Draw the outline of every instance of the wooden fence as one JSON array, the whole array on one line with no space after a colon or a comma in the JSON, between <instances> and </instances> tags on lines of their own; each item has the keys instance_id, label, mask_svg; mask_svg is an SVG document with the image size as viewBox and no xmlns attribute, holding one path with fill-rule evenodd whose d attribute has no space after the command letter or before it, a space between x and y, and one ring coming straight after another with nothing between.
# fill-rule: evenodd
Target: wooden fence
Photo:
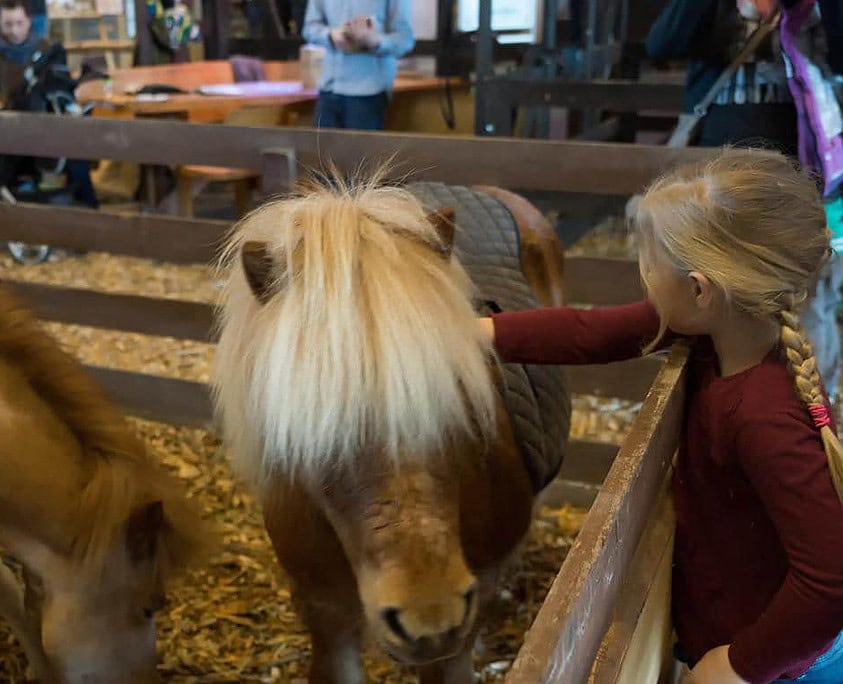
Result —
<instances>
[{"instance_id":1,"label":"wooden fence","mask_svg":"<svg viewBox=\"0 0 843 684\"><path fill-rule=\"evenodd\" d=\"M645 401L641 413L624 447L573 440L559 480L550 485L549 498L593 506L575 545L557 577L507 681L516 684L551 681L582 683L591 675L595 682L619 681L642 639L637 617L663 602L664 588L650 581L662 566L670 535L665 533L664 512L658 505L677 438L682 395L683 352L675 350L666 363L648 358L609 366L570 368L571 391ZM147 164L203 164L249 168L261 173L265 187L273 191L287 190L301 171L331 162L342 172L373 168L392 159L392 177L413 171L413 177L462 184L491 184L522 191L543 190L609 195L634 193L672 164L698 159L711 152L642 146L451 137L197 125L172 122L67 119L47 115L0 113L0 153L134 161ZM156 215L118 215L84 209L24 205L0 205L0 238L187 264L211 261L230 224ZM208 304L16 282L8 283L46 320L213 343L212 308ZM209 426L211 418L208 388L200 383L92 366L91 371L129 413L172 423ZM596 305L620 304L642 296L635 263L621 259L568 257L565 276L568 301ZM639 579L636 593L621 592L626 576Z\"/></svg>"}]
</instances>

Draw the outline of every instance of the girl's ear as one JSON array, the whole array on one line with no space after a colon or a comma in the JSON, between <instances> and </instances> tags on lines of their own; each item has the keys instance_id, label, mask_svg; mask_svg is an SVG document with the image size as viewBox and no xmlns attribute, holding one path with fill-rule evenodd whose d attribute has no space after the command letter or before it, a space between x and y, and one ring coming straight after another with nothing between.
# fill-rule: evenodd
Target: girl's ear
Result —
<instances>
[{"instance_id":1,"label":"girl's ear","mask_svg":"<svg viewBox=\"0 0 843 684\"><path fill-rule=\"evenodd\" d=\"M698 307L704 309L710 308L714 302L715 292L714 286L707 276L695 271L688 272L689 283L692 289L692 293L695 302Z\"/></svg>"}]
</instances>

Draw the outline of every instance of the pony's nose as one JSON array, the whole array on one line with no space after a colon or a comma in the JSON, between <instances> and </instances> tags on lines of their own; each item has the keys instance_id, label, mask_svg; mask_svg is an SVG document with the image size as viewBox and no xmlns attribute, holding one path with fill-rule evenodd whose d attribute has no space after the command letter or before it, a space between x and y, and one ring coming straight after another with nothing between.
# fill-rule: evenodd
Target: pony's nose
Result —
<instances>
[{"instance_id":1,"label":"pony's nose","mask_svg":"<svg viewBox=\"0 0 843 684\"><path fill-rule=\"evenodd\" d=\"M477 588L473 585L460 596L436 606L406 607L402 609L395 607L388 607L382 610L381 617L393 655L411 663L424 663L453 655L459 650L473 623L476 612Z\"/></svg>"}]
</instances>

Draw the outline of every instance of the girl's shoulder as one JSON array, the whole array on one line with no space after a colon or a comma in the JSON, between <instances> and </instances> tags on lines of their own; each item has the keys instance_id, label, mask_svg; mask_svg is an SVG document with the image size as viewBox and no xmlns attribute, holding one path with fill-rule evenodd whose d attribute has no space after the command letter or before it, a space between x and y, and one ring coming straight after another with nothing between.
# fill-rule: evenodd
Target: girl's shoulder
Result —
<instances>
[{"instance_id":1,"label":"girl's shoulder","mask_svg":"<svg viewBox=\"0 0 843 684\"><path fill-rule=\"evenodd\" d=\"M718 376L717 357L710 339L705 336L693 340L691 345L690 368L690 381L692 390L703 389L707 395L707 403L719 404L717 412L729 420L722 426L730 432L737 433L745 426L757 427L776 423L779 427L790 425L792 429L816 431L809 412L797 393L793 376L783 356L777 351L772 352L758 365L735 375L723 378Z\"/></svg>"},{"instance_id":2,"label":"girl's shoulder","mask_svg":"<svg viewBox=\"0 0 843 684\"><path fill-rule=\"evenodd\" d=\"M808 408L797 393L793 376L786 363L778 357L771 357L748 373L745 379L736 390L736 400L732 418L733 430L738 435L752 434L752 443L762 443L768 449L772 442L783 445L801 443L804 447L806 439L822 452L822 445L819 432L814 423ZM836 430L833 413L826 397L826 406L832 420L832 428Z\"/></svg>"}]
</instances>

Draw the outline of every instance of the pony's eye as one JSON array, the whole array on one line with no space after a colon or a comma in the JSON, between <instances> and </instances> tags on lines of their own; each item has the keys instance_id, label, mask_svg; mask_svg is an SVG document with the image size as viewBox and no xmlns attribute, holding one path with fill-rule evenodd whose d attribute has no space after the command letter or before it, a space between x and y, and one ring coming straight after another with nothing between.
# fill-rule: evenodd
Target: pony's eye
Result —
<instances>
[{"instance_id":1,"label":"pony's eye","mask_svg":"<svg viewBox=\"0 0 843 684\"><path fill-rule=\"evenodd\" d=\"M145 619L150 620L153 618L154 614L154 610L153 610L149 608L143 608L143 614L145 618Z\"/></svg>"}]
</instances>

